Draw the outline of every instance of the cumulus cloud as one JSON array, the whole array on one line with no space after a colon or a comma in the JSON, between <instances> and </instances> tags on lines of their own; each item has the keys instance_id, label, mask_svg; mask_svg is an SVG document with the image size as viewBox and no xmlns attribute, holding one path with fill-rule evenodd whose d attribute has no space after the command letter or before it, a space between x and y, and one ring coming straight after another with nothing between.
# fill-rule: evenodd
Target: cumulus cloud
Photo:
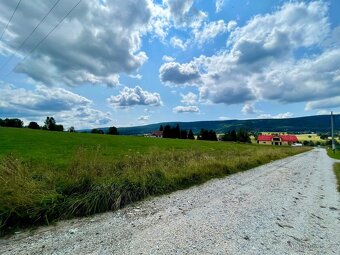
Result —
<instances>
[{"instance_id":1,"label":"cumulus cloud","mask_svg":"<svg viewBox=\"0 0 340 255\"><path fill-rule=\"evenodd\" d=\"M202 29L199 29L195 30L194 34L195 40L196 41L201 45L205 43L210 41L220 34L225 33L227 30L228 32L228 24L226 23L222 20L217 20L219 21L214 21L209 23L205 23Z\"/></svg>"},{"instance_id":2,"label":"cumulus cloud","mask_svg":"<svg viewBox=\"0 0 340 255\"><path fill-rule=\"evenodd\" d=\"M40 85L35 88L35 90L27 90L23 88L16 88L15 86L6 84L0 90L0 109L7 110L12 109L16 111L32 111L53 112L69 110L77 106L88 106L93 102L88 99L77 94L71 92L62 88L49 88L45 86Z\"/></svg>"},{"instance_id":3,"label":"cumulus cloud","mask_svg":"<svg viewBox=\"0 0 340 255\"><path fill-rule=\"evenodd\" d=\"M3 86L0 90L0 115L8 117L16 117L25 119L29 121L37 121L42 124L46 116L54 116L58 123L64 124L66 126L74 126L77 128L88 128L113 122L111 114L94 109L92 101L84 97L62 88L50 88L45 86L39 85L32 90L22 88L18 88L13 85L7 84L0 84Z\"/></svg>"},{"instance_id":4,"label":"cumulus cloud","mask_svg":"<svg viewBox=\"0 0 340 255\"><path fill-rule=\"evenodd\" d=\"M276 115L266 114L262 114L257 117L260 119L277 119L292 118L294 114L290 112L285 112L287 113L281 113Z\"/></svg>"},{"instance_id":5,"label":"cumulus cloud","mask_svg":"<svg viewBox=\"0 0 340 255\"><path fill-rule=\"evenodd\" d=\"M241 110L243 114L255 114L257 111L255 107L252 103L245 103Z\"/></svg>"},{"instance_id":6,"label":"cumulus cloud","mask_svg":"<svg viewBox=\"0 0 340 255\"><path fill-rule=\"evenodd\" d=\"M119 73L131 74L136 71L147 59L146 53L140 50L142 37L145 32L151 16L151 12L147 0L135 1L131 0L121 1L117 0L105 1L90 0L83 1L49 37L46 41L35 50L32 55L17 67L14 71L26 74L32 78L47 85L56 85L61 83L73 86L87 82L95 84L100 83L115 86L119 83ZM8 30L4 36L1 48L5 48L9 51L17 50L19 46L23 41L52 6L51 1L38 0L33 2L24 1L20 4L15 17L12 21ZM25 56L34 48L38 41L46 35L50 30L74 5L76 1L62 1L50 14L27 42L23 45L17 54ZM16 3L12 1L0 1L0 14L11 13ZM0 19L1 27L3 27L4 23L8 19Z\"/></svg>"},{"instance_id":7,"label":"cumulus cloud","mask_svg":"<svg viewBox=\"0 0 340 255\"><path fill-rule=\"evenodd\" d=\"M159 69L161 81L167 83L171 83L179 85L180 84L190 84L194 83L200 78L200 74L198 69L195 65L190 63L188 64L181 64L173 62L167 62L169 63L164 63Z\"/></svg>"},{"instance_id":8,"label":"cumulus cloud","mask_svg":"<svg viewBox=\"0 0 340 255\"><path fill-rule=\"evenodd\" d=\"M179 48L183 50L185 50L186 49L188 45L188 41L185 42L181 39L175 36L170 39L170 44L175 48Z\"/></svg>"},{"instance_id":9,"label":"cumulus cloud","mask_svg":"<svg viewBox=\"0 0 340 255\"><path fill-rule=\"evenodd\" d=\"M168 7L171 16L176 27L195 27L200 26L201 22L207 17L207 16L208 15L201 11L196 9L193 5L194 1L192 0L164 0L165 5Z\"/></svg>"},{"instance_id":10,"label":"cumulus cloud","mask_svg":"<svg viewBox=\"0 0 340 255\"><path fill-rule=\"evenodd\" d=\"M328 4L320 1L306 2L287 2L271 14L257 15L241 27L237 27L235 22L230 23L231 32L227 42L227 49L210 56L202 55L186 63L180 63L172 62L164 64L160 69L160 75L161 81L167 84L182 85L196 85L200 93L200 101L205 102L231 104L250 103L254 100L271 100L285 103L296 102L310 102L330 98L340 94L340 50L333 38L337 33L331 30L328 18ZM306 48L319 52L307 57L303 56L297 57L295 52ZM248 105L243 111L250 111ZM191 71L184 72L179 69Z\"/></svg>"},{"instance_id":11,"label":"cumulus cloud","mask_svg":"<svg viewBox=\"0 0 340 255\"><path fill-rule=\"evenodd\" d=\"M162 58L163 61L166 62L171 62L175 61L175 58L170 56L164 55Z\"/></svg>"},{"instance_id":12,"label":"cumulus cloud","mask_svg":"<svg viewBox=\"0 0 340 255\"><path fill-rule=\"evenodd\" d=\"M180 94L181 98L182 96L181 103L182 103L186 105L193 105L197 103L198 97L197 95L191 92L187 93L189 94Z\"/></svg>"},{"instance_id":13,"label":"cumulus cloud","mask_svg":"<svg viewBox=\"0 0 340 255\"><path fill-rule=\"evenodd\" d=\"M199 108L196 106L177 106L173 108L173 112L178 113L196 113L200 112Z\"/></svg>"},{"instance_id":14,"label":"cumulus cloud","mask_svg":"<svg viewBox=\"0 0 340 255\"><path fill-rule=\"evenodd\" d=\"M139 85L134 88L125 87L120 91L119 95L113 96L112 96L106 100L114 107L119 107L124 108L139 105L161 106L162 104L161 98L159 93L154 93L143 90Z\"/></svg>"}]
</instances>

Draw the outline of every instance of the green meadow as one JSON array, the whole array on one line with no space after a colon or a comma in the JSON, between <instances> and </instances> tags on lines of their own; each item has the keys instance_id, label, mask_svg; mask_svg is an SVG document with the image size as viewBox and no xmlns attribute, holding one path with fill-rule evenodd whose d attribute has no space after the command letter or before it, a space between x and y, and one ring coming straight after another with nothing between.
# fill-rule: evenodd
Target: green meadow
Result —
<instances>
[{"instance_id":1,"label":"green meadow","mask_svg":"<svg viewBox=\"0 0 340 255\"><path fill-rule=\"evenodd\" d=\"M0 234L5 234L21 228L30 227L42 224L50 224L58 220L87 215L120 208L125 205L145 198L149 196L162 194L202 183L212 178L220 177L246 170L271 161L304 152L307 148L277 147L221 142L152 138L44 131L38 130L6 128L0 128Z\"/></svg>"}]
</instances>

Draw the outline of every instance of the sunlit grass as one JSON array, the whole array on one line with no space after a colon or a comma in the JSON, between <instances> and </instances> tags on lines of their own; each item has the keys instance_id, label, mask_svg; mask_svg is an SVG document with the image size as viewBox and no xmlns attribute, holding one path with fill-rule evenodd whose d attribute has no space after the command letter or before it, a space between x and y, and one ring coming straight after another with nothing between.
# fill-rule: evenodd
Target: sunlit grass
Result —
<instances>
[{"instance_id":1,"label":"sunlit grass","mask_svg":"<svg viewBox=\"0 0 340 255\"><path fill-rule=\"evenodd\" d=\"M140 200L148 196L162 194L201 183L215 177L221 177L244 170L281 158L303 152L306 148L272 147L219 142L191 141L129 137L117 137L105 135L75 134L13 129L0 129L0 136L5 142L0 145L0 232L5 233L19 227L25 227L40 224L48 224L56 220L70 218L76 216L84 216L119 208L129 203Z\"/></svg>"}]
</instances>

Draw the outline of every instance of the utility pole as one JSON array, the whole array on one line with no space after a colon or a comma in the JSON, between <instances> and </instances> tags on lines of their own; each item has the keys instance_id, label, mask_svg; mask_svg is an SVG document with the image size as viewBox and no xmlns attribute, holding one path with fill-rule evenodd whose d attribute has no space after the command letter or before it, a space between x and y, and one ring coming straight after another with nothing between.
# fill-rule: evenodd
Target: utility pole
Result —
<instances>
[{"instance_id":1,"label":"utility pole","mask_svg":"<svg viewBox=\"0 0 340 255\"><path fill-rule=\"evenodd\" d=\"M336 147L335 149L334 131L334 125L333 112L331 112L331 128L332 144L332 150L334 154L335 152Z\"/></svg>"}]
</instances>

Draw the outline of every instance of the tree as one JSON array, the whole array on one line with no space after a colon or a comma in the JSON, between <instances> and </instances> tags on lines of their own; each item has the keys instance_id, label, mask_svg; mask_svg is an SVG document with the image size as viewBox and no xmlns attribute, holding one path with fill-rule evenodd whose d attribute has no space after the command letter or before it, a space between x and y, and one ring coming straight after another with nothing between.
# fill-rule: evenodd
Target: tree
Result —
<instances>
[{"instance_id":1,"label":"tree","mask_svg":"<svg viewBox=\"0 0 340 255\"><path fill-rule=\"evenodd\" d=\"M242 129L241 128L238 132L237 137L239 142L247 143L251 143L250 135L249 134L246 130Z\"/></svg>"},{"instance_id":2,"label":"tree","mask_svg":"<svg viewBox=\"0 0 340 255\"><path fill-rule=\"evenodd\" d=\"M160 125L159 131L163 131L164 129L163 125Z\"/></svg>"},{"instance_id":3,"label":"tree","mask_svg":"<svg viewBox=\"0 0 340 255\"><path fill-rule=\"evenodd\" d=\"M176 124L176 126L174 130L174 138L181 138L181 131L179 125L180 124Z\"/></svg>"},{"instance_id":4,"label":"tree","mask_svg":"<svg viewBox=\"0 0 340 255\"><path fill-rule=\"evenodd\" d=\"M169 125L165 125L163 131L163 138L172 138L171 135L172 135L171 132L171 126Z\"/></svg>"},{"instance_id":5,"label":"tree","mask_svg":"<svg viewBox=\"0 0 340 255\"><path fill-rule=\"evenodd\" d=\"M200 134L198 136L198 140L204 140L217 141L217 139L216 132L212 130L208 130L210 131L203 129L201 129Z\"/></svg>"},{"instance_id":6,"label":"tree","mask_svg":"<svg viewBox=\"0 0 340 255\"><path fill-rule=\"evenodd\" d=\"M187 130L180 130L180 139L187 139L188 137L188 135Z\"/></svg>"},{"instance_id":7,"label":"tree","mask_svg":"<svg viewBox=\"0 0 340 255\"><path fill-rule=\"evenodd\" d=\"M52 117L47 117L44 123L46 124L43 126L43 130L56 131L64 131L64 129L63 125L57 125L55 119Z\"/></svg>"},{"instance_id":8,"label":"tree","mask_svg":"<svg viewBox=\"0 0 340 255\"><path fill-rule=\"evenodd\" d=\"M63 125L55 125L54 128L55 129L51 131L62 131L60 132L64 131L64 129Z\"/></svg>"},{"instance_id":9,"label":"tree","mask_svg":"<svg viewBox=\"0 0 340 255\"><path fill-rule=\"evenodd\" d=\"M44 127L48 130L53 131L55 130L56 122L54 118L52 117L47 117L44 123L45 123Z\"/></svg>"},{"instance_id":10,"label":"tree","mask_svg":"<svg viewBox=\"0 0 340 255\"><path fill-rule=\"evenodd\" d=\"M188 135L188 139L190 139L194 140L195 138L192 130L190 128Z\"/></svg>"},{"instance_id":11,"label":"tree","mask_svg":"<svg viewBox=\"0 0 340 255\"><path fill-rule=\"evenodd\" d=\"M68 129L68 133L69 132L75 133L76 131L74 127L72 126Z\"/></svg>"},{"instance_id":12,"label":"tree","mask_svg":"<svg viewBox=\"0 0 340 255\"><path fill-rule=\"evenodd\" d=\"M96 134L104 134L103 130L97 129L93 129L92 128L91 133Z\"/></svg>"},{"instance_id":13,"label":"tree","mask_svg":"<svg viewBox=\"0 0 340 255\"><path fill-rule=\"evenodd\" d=\"M40 129L40 126L36 123L38 122L30 122L28 126L27 127L31 129Z\"/></svg>"},{"instance_id":14,"label":"tree","mask_svg":"<svg viewBox=\"0 0 340 255\"><path fill-rule=\"evenodd\" d=\"M113 126L114 127L110 127L108 130L108 134L111 135L119 135L118 129L117 128Z\"/></svg>"},{"instance_id":15,"label":"tree","mask_svg":"<svg viewBox=\"0 0 340 255\"><path fill-rule=\"evenodd\" d=\"M231 141L235 141L235 143L238 139L237 134L235 130L232 130L230 134L231 134Z\"/></svg>"}]
</instances>

